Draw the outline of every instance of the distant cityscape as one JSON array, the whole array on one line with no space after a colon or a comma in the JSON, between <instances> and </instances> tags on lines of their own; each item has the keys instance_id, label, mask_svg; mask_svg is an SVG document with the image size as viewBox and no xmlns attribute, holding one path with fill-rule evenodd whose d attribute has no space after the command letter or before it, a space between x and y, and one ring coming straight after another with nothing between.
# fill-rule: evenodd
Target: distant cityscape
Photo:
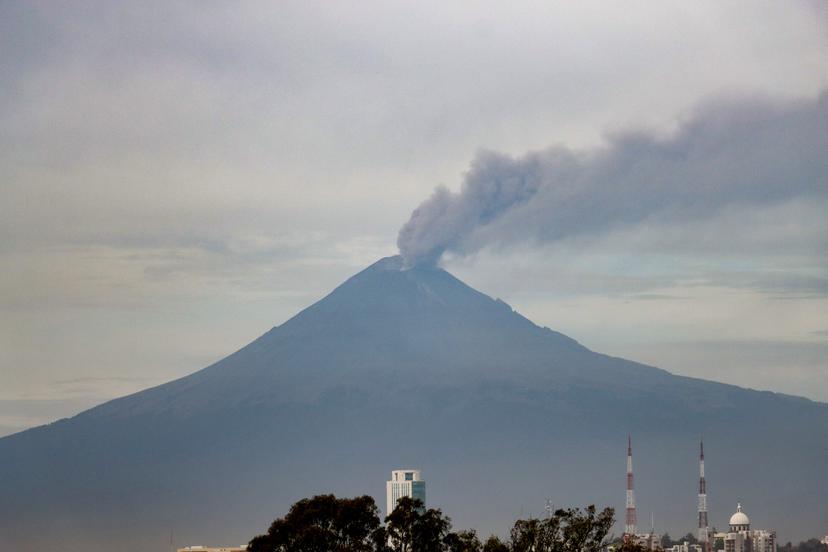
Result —
<instances>
[{"instance_id":1,"label":"distant cityscape","mask_svg":"<svg viewBox=\"0 0 828 552\"><path fill-rule=\"evenodd\" d=\"M652 530L648 533L638 533L637 528L637 516L634 489L634 479L632 457L632 440L628 435L626 489L625 531L623 537L625 542L633 542L648 550L664 550L664 552L777 552L776 531L767 529L751 529L749 517L743 512L741 502L737 503L736 512L729 518L729 531L714 533L711 538L708 520L706 478L705 473L704 445L702 440L699 444L698 528L697 533L697 543L684 542L666 548L662 547L662 538ZM611 544L607 549L614 549Z\"/></svg>"},{"instance_id":2,"label":"distant cityscape","mask_svg":"<svg viewBox=\"0 0 828 552\"><path fill-rule=\"evenodd\" d=\"M735 512L730 516L727 531L711 533L708 521L704 450L703 441L699 445L698 524L696 542L685 541L669 546L664 546L663 537L652 529L648 533L638 531L634 484L632 440L628 435L626 485L625 529L621 541L608 543L603 547L604 552L614 552L626 544L633 544L652 552L777 552L777 537L775 529L752 529L749 516L743 509L741 502L737 502ZM394 469L386 483L386 515L391 513L400 499L406 497L420 501L426 507L426 483L419 469ZM177 548L177 552L245 552L248 546L214 547L198 545ZM818 542L828 547L828 534Z\"/></svg>"}]
</instances>

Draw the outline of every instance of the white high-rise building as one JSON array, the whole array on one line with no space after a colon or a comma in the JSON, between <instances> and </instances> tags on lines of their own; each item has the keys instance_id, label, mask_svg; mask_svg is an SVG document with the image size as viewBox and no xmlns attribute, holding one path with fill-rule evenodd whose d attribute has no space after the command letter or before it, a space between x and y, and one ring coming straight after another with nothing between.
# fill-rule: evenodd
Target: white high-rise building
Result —
<instances>
[{"instance_id":1,"label":"white high-rise building","mask_svg":"<svg viewBox=\"0 0 828 552\"><path fill-rule=\"evenodd\" d=\"M426 502L425 483L421 478L420 471L411 469L392 470L391 478L386 484L386 515L390 514L396 506L398 500L403 497L410 497L413 499L419 499L425 507Z\"/></svg>"}]
</instances>

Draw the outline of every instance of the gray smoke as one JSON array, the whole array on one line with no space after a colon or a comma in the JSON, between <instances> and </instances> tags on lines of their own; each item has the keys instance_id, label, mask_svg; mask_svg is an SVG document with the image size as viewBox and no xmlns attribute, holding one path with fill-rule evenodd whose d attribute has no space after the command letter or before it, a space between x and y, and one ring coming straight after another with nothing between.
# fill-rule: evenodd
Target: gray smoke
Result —
<instances>
[{"instance_id":1,"label":"gray smoke","mask_svg":"<svg viewBox=\"0 0 828 552\"><path fill-rule=\"evenodd\" d=\"M605 148L579 153L562 146L516 158L490 152L480 153L473 161L457 194L441 186L422 203L399 232L397 244L408 266L437 263L445 251L465 256L489 245L503 245L524 241L549 242L577 235L601 233L647 220L676 221L705 218L732 204L765 204L807 195L824 196L828 191L828 91L815 100L782 104L763 101L717 103L700 109L670 137L664 139L646 131L631 131L612 137Z\"/></svg>"}]
</instances>

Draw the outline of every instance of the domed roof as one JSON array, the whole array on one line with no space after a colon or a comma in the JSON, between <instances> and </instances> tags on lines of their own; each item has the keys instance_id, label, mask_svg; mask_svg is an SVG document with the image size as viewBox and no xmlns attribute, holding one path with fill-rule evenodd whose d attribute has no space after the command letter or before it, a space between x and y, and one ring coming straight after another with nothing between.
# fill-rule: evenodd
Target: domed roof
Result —
<instances>
[{"instance_id":1,"label":"domed roof","mask_svg":"<svg viewBox=\"0 0 828 552\"><path fill-rule=\"evenodd\" d=\"M733 526L749 525L750 522L748 516L744 513L742 511L741 503L737 503L737 510L731 517L729 523L732 527Z\"/></svg>"}]
</instances>

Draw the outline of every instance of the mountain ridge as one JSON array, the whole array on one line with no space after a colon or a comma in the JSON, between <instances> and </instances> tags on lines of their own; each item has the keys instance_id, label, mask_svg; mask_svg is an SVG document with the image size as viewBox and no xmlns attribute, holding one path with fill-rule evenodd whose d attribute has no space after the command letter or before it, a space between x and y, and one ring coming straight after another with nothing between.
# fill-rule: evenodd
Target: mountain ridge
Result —
<instances>
[{"instance_id":1,"label":"mountain ridge","mask_svg":"<svg viewBox=\"0 0 828 552\"><path fill-rule=\"evenodd\" d=\"M532 323L506 304L469 287L440 267L402 268L399 257L387 257L352 276L326 296L228 356L188 376L108 402L67 419L0 439L0 478L15 501L0 502L0 545L84 550L114 546L128 551L163 545L172 525L189 541L240 542L258 532L294 500L318 492L374 495L380 504L385 474L399 464L418 464L437 486L430 486L429 497L461 526L503 532L522 504L542 504L551 493L559 504L623 504L623 456L628 432L646 454L638 458L642 501L657 505L665 524L692 526L694 515L694 444L703 433L709 458L712 521L733 508L720 502L718 492L752 504L751 518L773 522L794 505L807 513L774 528L801 533L828 515L828 508L819 498L828 486L822 465L828 464L828 449L817 436L828 435L828 405L806 399L675 375L661 369L593 352L570 337ZM675 508L676 496L688 495L687 507Z\"/></svg>"}]
</instances>

